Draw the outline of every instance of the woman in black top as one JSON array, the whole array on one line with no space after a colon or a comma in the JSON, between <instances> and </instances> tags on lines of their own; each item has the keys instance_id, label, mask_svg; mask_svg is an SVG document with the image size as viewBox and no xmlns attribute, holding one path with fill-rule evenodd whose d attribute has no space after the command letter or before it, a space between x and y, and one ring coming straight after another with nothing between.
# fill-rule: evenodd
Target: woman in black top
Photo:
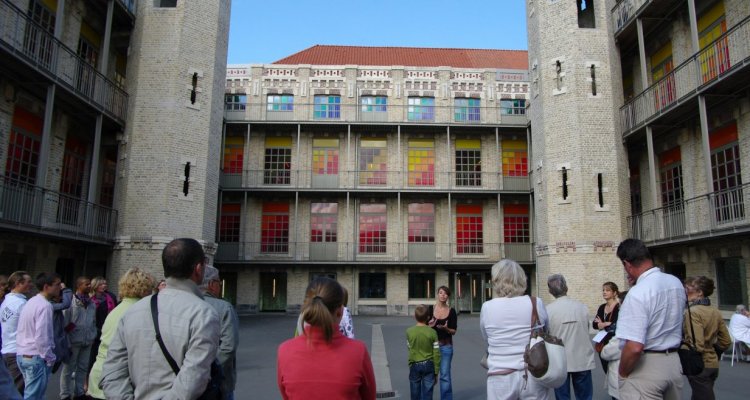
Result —
<instances>
[{"instance_id":1,"label":"woman in black top","mask_svg":"<svg viewBox=\"0 0 750 400\"><path fill-rule=\"evenodd\" d=\"M438 287L437 298L437 302L433 308L432 318L429 322L429 326L436 330L441 354L440 371L439 382L440 380L440 400L452 400L451 372L450 371L453 352L452 337L456 332L457 328L457 314L455 310L448 305L448 299L451 293L450 289L445 286Z\"/></svg>"},{"instance_id":2,"label":"woman in black top","mask_svg":"<svg viewBox=\"0 0 750 400\"><path fill-rule=\"evenodd\" d=\"M596 316L592 324L594 329L607 331L607 336L601 342L596 345L597 352L600 352L603 347L614 335L620 305L618 299L619 290L616 284L612 282L605 282L602 287L602 296L606 302L598 307ZM606 374L608 370L608 362L600 358L601 363Z\"/></svg>"}]
</instances>

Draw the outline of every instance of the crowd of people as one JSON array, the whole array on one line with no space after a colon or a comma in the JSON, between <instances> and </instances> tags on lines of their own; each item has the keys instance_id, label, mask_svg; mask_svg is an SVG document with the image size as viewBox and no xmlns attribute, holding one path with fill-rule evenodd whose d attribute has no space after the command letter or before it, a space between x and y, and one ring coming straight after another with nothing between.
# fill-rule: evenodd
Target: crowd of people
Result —
<instances>
[{"instance_id":1,"label":"crowd of people","mask_svg":"<svg viewBox=\"0 0 750 400\"><path fill-rule=\"evenodd\" d=\"M138 268L129 269L118 282L119 303L103 278L78 277L74 289L66 288L56 273L41 273L34 279L22 270L0 279L0 317L2 362L0 366L0 399L43 399L50 374L61 370L59 398L158 399L234 398L239 321L233 307L221 298L221 281L218 270L208 264L201 245L193 239L175 239L162 252L165 280L157 283L153 276ZM715 399L713 387L718 376L720 355L734 345L740 359L748 356L745 344L750 341L750 315L744 305L739 305L728 326L710 299L715 289L713 280L704 276L687 277L683 282L655 266L649 250L640 240L628 239L619 244L617 253L631 290L622 293L613 281L602 284L602 303L592 320L586 305L568 295L568 282L561 273L547 276L547 289L554 300L546 305L539 297L529 296L525 271L514 260L503 259L490 269L494 297L482 305L479 321L481 333L486 342L487 399L571 399L593 398L593 371L599 359L606 376L604 384L613 399L680 399L683 388L683 362L678 355L683 350L697 352L702 360L700 371L687 375L693 399ZM346 289L334 279L320 277L309 283L294 337L280 344L277 355L277 384L283 399L376 399L375 372L366 345L355 338ZM441 400L452 399L451 365L454 337L458 328L458 313L449 305L450 289L444 285L437 289L435 305L414 307L415 325L406 330L411 399L432 399L436 387ZM561 339L564 344L564 381L554 386L530 372L528 350L532 332L542 332L547 340ZM592 340L590 330L599 332Z\"/></svg>"},{"instance_id":2,"label":"crowd of people","mask_svg":"<svg viewBox=\"0 0 750 400\"><path fill-rule=\"evenodd\" d=\"M195 399L211 390L212 399L233 400L236 377L236 354L239 342L239 322L233 306L221 298L221 280L217 269L208 264L201 244L192 239L176 239L165 246L162 254L165 280L159 283L152 275L137 267L129 269L118 281L119 301L108 289L107 280L101 277L77 277L73 289L65 287L59 275L47 272L38 274L34 279L26 271L16 271L7 278L0 277L0 323L3 361L0 365L0 399L45 399L49 375L61 370L59 399Z\"/></svg>"}]
</instances>

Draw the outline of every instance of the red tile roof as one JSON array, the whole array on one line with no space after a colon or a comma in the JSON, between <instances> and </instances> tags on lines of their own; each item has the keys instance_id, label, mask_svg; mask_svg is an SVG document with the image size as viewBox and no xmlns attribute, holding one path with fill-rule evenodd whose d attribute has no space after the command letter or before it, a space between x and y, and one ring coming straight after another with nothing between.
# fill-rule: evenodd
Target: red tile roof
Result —
<instances>
[{"instance_id":1,"label":"red tile roof","mask_svg":"<svg viewBox=\"0 0 750 400\"><path fill-rule=\"evenodd\" d=\"M445 66L460 68L517 69L528 70L528 58L527 51L523 50L458 49L440 48L394 47L335 46L330 45L316 45L272 63L290 65L299 64L324 65L399 66L434 67Z\"/></svg>"}]
</instances>

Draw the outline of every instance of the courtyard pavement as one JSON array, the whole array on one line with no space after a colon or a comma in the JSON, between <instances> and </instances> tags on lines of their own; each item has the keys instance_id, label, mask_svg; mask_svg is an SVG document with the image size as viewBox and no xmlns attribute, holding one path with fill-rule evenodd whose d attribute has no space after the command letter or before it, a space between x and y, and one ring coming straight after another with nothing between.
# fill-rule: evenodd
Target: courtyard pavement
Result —
<instances>
[{"instance_id":1,"label":"courtyard pavement","mask_svg":"<svg viewBox=\"0 0 750 400\"><path fill-rule=\"evenodd\" d=\"M240 317L240 346L237 363L238 372L235 398L268 400L281 399L276 383L276 351L279 344L293 336L297 317L269 313ZM376 378L379 384L387 384L388 377L396 398L409 399L408 369L405 330L415 322L411 317L354 316L355 336L366 343L376 366ZM463 314L459 317L458 331L454 339L454 356L452 364L452 376L454 399L486 399L486 371L478 364L486 348L479 331L479 316ZM740 362L731 367L729 357L725 357L720 366L720 372L715 390L717 399L747 399L750 388L750 363ZM610 399L604 387L604 374L597 359L597 367L594 371L594 399ZM59 399L59 372L51 377L47 393L47 399ZM690 387L686 379L682 399L690 399ZM440 399L437 389L433 399Z\"/></svg>"}]
</instances>

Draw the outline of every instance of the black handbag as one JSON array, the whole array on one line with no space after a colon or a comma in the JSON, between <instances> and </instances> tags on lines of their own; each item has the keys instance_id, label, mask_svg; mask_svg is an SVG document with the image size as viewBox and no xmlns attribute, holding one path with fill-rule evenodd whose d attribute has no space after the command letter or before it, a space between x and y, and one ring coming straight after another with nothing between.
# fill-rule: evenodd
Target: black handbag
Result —
<instances>
[{"instance_id":1,"label":"black handbag","mask_svg":"<svg viewBox=\"0 0 750 400\"><path fill-rule=\"evenodd\" d=\"M690 310L690 306L688 303L688 310L692 343L688 342L682 342L688 346L688 349L679 348L678 353L682 367L682 373L688 376L692 376L700 374L704 370L703 354L697 350L694 344L695 336Z\"/></svg>"},{"instance_id":2,"label":"black handbag","mask_svg":"<svg viewBox=\"0 0 750 400\"><path fill-rule=\"evenodd\" d=\"M197 400L221 400L224 398L222 389L223 375L221 368L216 360L211 363L210 379L205 390ZM176 362L168 351L161 337L158 320L157 294L153 294L151 300L151 309L153 322L157 341L165 358L176 376L179 373L180 369Z\"/></svg>"}]
</instances>

